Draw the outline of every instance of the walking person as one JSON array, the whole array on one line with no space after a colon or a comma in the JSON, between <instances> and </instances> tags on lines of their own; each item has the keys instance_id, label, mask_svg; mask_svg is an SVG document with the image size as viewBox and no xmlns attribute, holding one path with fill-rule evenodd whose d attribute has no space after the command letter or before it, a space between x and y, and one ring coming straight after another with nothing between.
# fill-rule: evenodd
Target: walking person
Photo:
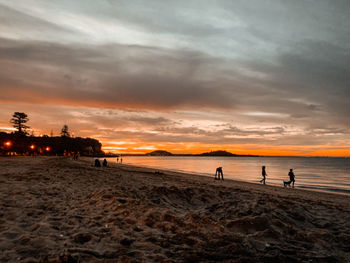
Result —
<instances>
[{"instance_id":1,"label":"walking person","mask_svg":"<svg viewBox=\"0 0 350 263\"><path fill-rule=\"evenodd\" d=\"M288 174L290 178L290 184L292 184L293 189L294 187L295 180L295 176L293 170L294 169L290 169L289 173Z\"/></svg>"},{"instance_id":2,"label":"walking person","mask_svg":"<svg viewBox=\"0 0 350 263\"><path fill-rule=\"evenodd\" d=\"M259 181L265 185L266 183L266 178L267 174L265 169L267 168L264 166L262 166L262 173L263 179Z\"/></svg>"}]
</instances>

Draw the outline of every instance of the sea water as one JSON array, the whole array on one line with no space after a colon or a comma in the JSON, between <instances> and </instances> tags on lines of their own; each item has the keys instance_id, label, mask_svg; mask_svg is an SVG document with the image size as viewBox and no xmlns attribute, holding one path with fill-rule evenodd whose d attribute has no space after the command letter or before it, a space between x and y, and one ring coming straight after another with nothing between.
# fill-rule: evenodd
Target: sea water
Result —
<instances>
[{"instance_id":1,"label":"sea water","mask_svg":"<svg viewBox=\"0 0 350 263\"><path fill-rule=\"evenodd\" d=\"M204 175L214 177L215 172L217 167L223 167L224 178L257 183L262 179L261 172L261 166L266 166L267 177L266 184L283 186L283 180L289 181L288 170L293 169L295 176L295 188L305 188L315 190L336 192L350 195L350 158L303 157L208 157L178 156L161 157L149 156L123 156L123 164L155 168ZM116 158L108 158L110 162L116 162Z\"/></svg>"}]
</instances>

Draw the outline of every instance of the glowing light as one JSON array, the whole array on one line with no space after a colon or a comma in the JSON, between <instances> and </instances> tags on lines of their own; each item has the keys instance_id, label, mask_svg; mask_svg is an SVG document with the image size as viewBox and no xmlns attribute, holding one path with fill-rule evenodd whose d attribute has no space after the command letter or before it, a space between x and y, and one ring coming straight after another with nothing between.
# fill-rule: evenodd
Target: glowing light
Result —
<instances>
[{"instance_id":1,"label":"glowing light","mask_svg":"<svg viewBox=\"0 0 350 263\"><path fill-rule=\"evenodd\" d=\"M3 144L7 147L9 147L13 144L9 141L8 141Z\"/></svg>"},{"instance_id":2,"label":"glowing light","mask_svg":"<svg viewBox=\"0 0 350 263\"><path fill-rule=\"evenodd\" d=\"M35 149L35 145L31 145L30 148L30 149L34 150Z\"/></svg>"},{"instance_id":3,"label":"glowing light","mask_svg":"<svg viewBox=\"0 0 350 263\"><path fill-rule=\"evenodd\" d=\"M46 147L45 149L46 151L50 151L52 149L50 147Z\"/></svg>"}]
</instances>

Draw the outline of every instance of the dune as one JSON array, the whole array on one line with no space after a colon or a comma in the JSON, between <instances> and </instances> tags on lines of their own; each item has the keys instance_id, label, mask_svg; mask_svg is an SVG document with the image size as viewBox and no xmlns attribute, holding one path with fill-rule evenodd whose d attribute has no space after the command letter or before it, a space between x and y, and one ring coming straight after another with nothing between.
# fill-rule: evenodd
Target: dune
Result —
<instances>
[{"instance_id":1,"label":"dune","mask_svg":"<svg viewBox=\"0 0 350 263\"><path fill-rule=\"evenodd\" d=\"M104 168L91 167L92 159L83 159L76 161L62 157L25 157L7 158L0 158L0 262L226 262L350 262L350 213L349 196L278 187L259 185L229 180L216 181L208 177L115 164Z\"/></svg>"}]
</instances>

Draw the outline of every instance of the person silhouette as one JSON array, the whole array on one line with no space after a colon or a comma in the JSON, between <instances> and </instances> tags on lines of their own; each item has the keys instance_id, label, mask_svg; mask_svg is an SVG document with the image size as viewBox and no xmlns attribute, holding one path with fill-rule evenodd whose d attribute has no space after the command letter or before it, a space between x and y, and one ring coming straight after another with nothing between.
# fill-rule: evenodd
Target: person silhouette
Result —
<instances>
[{"instance_id":1,"label":"person silhouette","mask_svg":"<svg viewBox=\"0 0 350 263\"><path fill-rule=\"evenodd\" d=\"M107 167L107 160L105 158L103 161L103 167Z\"/></svg>"},{"instance_id":2,"label":"person silhouette","mask_svg":"<svg viewBox=\"0 0 350 263\"><path fill-rule=\"evenodd\" d=\"M262 167L262 173L263 179L259 181L264 184L266 183L266 178L267 174L265 168L267 167L263 166Z\"/></svg>"},{"instance_id":3,"label":"person silhouette","mask_svg":"<svg viewBox=\"0 0 350 263\"><path fill-rule=\"evenodd\" d=\"M218 180L216 179L220 180L220 176L221 174L221 179L224 180L223 176L223 172L222 167L219 167L216 169L215 176L214 180Z\"/></svg>"},{"instance_id":4,"label":"person silhouette","mask_svg":"<svg viewBox=\"0 0 350 263\"><path fill-rule=\"evenodd\" d=\"M95 159L95 163L94 166L97 167L101 167L101 163L100 163L99 159Z\"/></svg>"},{"instance_id":5,"label":"person silhouette","mask_svg":"<svg viewBox=\"0 0 350 263\"><path fill-rule=\"evenodd\" d=\"M288 174L290 178L290 183L292 183L292 187L294 188L295 179L295 175L294 174L293 169L290 169L289 173Z\"/></svg>"}]
</instances>

